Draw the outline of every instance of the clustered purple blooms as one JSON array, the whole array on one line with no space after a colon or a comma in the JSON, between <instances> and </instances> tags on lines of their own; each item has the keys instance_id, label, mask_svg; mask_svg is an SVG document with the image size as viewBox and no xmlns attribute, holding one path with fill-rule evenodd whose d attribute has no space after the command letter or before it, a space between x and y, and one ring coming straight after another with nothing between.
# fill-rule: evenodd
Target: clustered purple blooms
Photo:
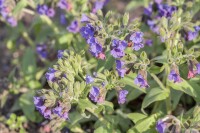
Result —
<instances>
[{"instance_id":1,"label":"clustered purple blooms","mask_svg":"<svg viewBox=\"0 0 200 133\"><path fill-rule=\"evenodd\" d=\"M37 12L41 15L46 15L50 17L54 17L55 13L55 10L52 8L48 8L48 6L46 5L37 5Z\"/></svg>"},{"instance_id":2,"label":"clustered purple blooms","mask_svg":"<svg viewBox=\"0 0 200 133\"><path fill-rule=\"evenodd\" d=\"M92 76L88 75L86 77L86 84L92 84L90 83L94 82L94 78Z\"/></svg>"},{"instance_id":3,"label":"clustered purple blooms","mask_svg":"<svg viewBox=\"0 0 200 133\"><path fill-rule=\"evenodd\" d=\"M118 93L118 103L120 104L124 104L126 101L126 97L128 93L128 91L126 90L120 90Z\"/></svg>"},{"instance_id":4,"label":"clustered purple blooms","mask_svg":"<svg viewBox=\"0 0 200 133\"><path fill-rule=\"evenodd\" d=\"M57 115L61 118L66 119L68 119L68 112L62 110L64 109L60 106L54 107L56 108L51 109L45 106L44 103L45 99L42 97L34 97L34 104L36 108L44 117L44 118L49 119L51 119L51 117L53 113Z\"/></svg>"},{"instance_id":5,"label":"clustered purple blooms","mask_svg":"<svg viewBox=\"0 0 200 133\"><path fill-rule=\"evenodd\" d=\"M11 17L11 12L10 8L4 5L5 0L0 0L0 13L5 20L11 25L9 26L16 27L17 25L17 21L12 15Z\"/></svg>"},{"instance_id":6,"label":"clustered purple blooms","mask_svg":"<svg viewBox=\"0 0 200 133\"><path fill-rule=\"evenodd\" d=\"M92 12L95 13L99 10L103 9L104 6L108 4L107 3L110 1L108 0L96 0L96 2L95 2L93 7Z\"/></svg>"},{"instance_id":7,"label":"clustered purple blooms","mask_svg":"<svg viewBox=\"0 0 200 133\"><path fill-rule=\"evenodd\" d=\"M195 31L194 32L192 31L188 31L185 36L185 38L187 41L191 41L198 37L200 29L200 26L196 26L194 27Z\"/></svg>"},{"instance_id":8,"label":"clustered purple blooms","mask_svg":"<svg viewBox=\"0 0 200 133\"><path fill-rule=\"evenodd\" d=\"M128 45L126 41L123 40L123 41L117 39L113 39L112 41L111 50L111 55L115 58L121 58L125 55L124 50L126 49L127 45Z\"/></svg>"},{"instance_id":9,"label":"clustered purple blooms","mask_svg":"<svg viewBox=\"0 0 200 133\"><path fill-rule=\"evenodd\" d=\"M90 96L90 99L94 102L98 102L100 94L100 89L97 87L93 86L90 91L89 98Z\"/></svg>"},{"instance_id":10,"label":"clustered purple blooms","mask_svg":"<svg viewBox=\"0 0 200 133\"><path fill-rule=\"evenodd\" d=\"M89 44L89 50L92 55L97 58L104 59L105 59L105 54L103 53L103 49L102 45L98 42L97 38L94 37L95 29L91 24L86 24L86 26L85 26L80 29L80 34L81 32L82 37L86 39L88 44Z\"/></svg>"},{"instance_id":11,"label":"clustered purple blooms","mask_svg":"<svg viewBox=\"0 0 200 133\"><path fill-rule=\"evenodd\" d=\"M148 7L144 9L144 13L147 17L148 16L147 24L153 32L157 33L158 35L159 33L159 27L157 25L157 21L155 21L163 17L170 18L172 15L177 9L175 6L172 6L165 4L160 3L163 1L161 0L155 0L155 5L154 7L152 3L150 3L150 5ZM152 18L153 12L154 11L153 8L155 7L157 11L157 15Z\"/></svg>"},{"instance_id":12,"label":"clustered purple blooms","mask_svg":"<svg viewBox=\"0 0 200 133\"><path fill-rule=\"evenodd\" d=\"M47 108L44 104L44 98L40 97L34 97L34 104L37 110L47 119L51 119L51 113L52 115L51 109Z\"/></svg>"},{"instance_id":13,"label":"clustered purple blooms","mask_svg":"<svg viewBox=\"0 0 200 133\"><path fill-rule=\"evenodd\" d=\"M118 73L118 74L120 77L124 77L124 76L126 73L126 69L124 67L125 62L120 60L116 60L116 69Z\"/></svg>"},{"instance_id":14,"label":"clustered purple blooms","mask_svg":"<svg viewBox=\"0 0 200 133\"><path fill-rule=\"evenodd\" d=\"M47 81L49 81L53 82L55 79L55 74L56 70L52 68L49 68L47 73L45 74Z\"/></svg>"},{"instance_id":15,"label":"clustered purple blooms","mask_svg":"<svg viewBox=\"0 0 200 133\"><path fill-rule=\"evenodd\" d=\"M162 120L158 120L156 126L156 130L160 133L165 133L166 125L164 121Z\"/></svg>"},{"instance_id":16,"label":"clustered purple blooms","mask_svg":"<svg viewBox=\"0 0 200 133\"><path fill-rule=\"evenodd\" d=\"M130 38L130 39L134 44L133 43L133 48L136 52L137 51L144 47L143 42L142 44L143 38L144 33L143 33L139 31L134 33L133 33Z\"/></svg>"},{"instance_id":17,"label":"clustered purple blooms","mask_svg":"<svg viewBox=\"0 0 200 133\"><path fill-rule=\"evenodd\" d=\"M149 86L147 82L141 74L138 74L134 81L134 83L142 88L148 88Z\"/></svg>"},{"instance_id":18,"label":"clustered purple blooms","mask_svg":"<svg viewBox=\"0 0 200 133\"><path fill-rule=\"evenodd\" d=\"M176 83L180 83L182 80L179 74L179 73L174 70L171 70L169 75L168 78L170 80L174 82L174 83L178 82Z\"/></svg>"},{"instance_id":19,"label":"clustered purple blooms","mask_svg":"<svg viewBox=\"0 0 200 133\"><path fill-rule=\"evenodd\" d=\"M68 31L74 33L75 33L79 32L80 28L79 26L79 22L76 20L72 21L71 23L67 28Z\"/></svg>"},{"instance_id":20,"label":"clustered purple blooms","mask_svg":"<svg viewBox=\"0 0 200 133\"><path fill-rule=\"evenodd\" d=\"M45 45L38 44L36 47L36 51L39 56L44 59L48 58L47 57L47 53L48 55L47 50L47 46Z\"/></svg>"}]
</instances>

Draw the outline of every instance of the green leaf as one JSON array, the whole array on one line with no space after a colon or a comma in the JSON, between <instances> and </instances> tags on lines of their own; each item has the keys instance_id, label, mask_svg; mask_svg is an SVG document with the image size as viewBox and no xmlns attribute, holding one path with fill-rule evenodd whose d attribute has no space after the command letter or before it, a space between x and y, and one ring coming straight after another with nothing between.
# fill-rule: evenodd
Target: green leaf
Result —
<instances>
[{"instance_id":1,"label":"green leaf","mask_svg":"<svg viewBox=\"0 0 200 133\"><path fill-rule=\"evenodd\" d=\"M94 133L109 133L109 132L106 128L102 127L100 127L96 129L95 128Z\"/></svg>"},{"instance_id":2,"label":"green leaf","mask_svg":"<svg viewBox=\"0 0 200 133\"><path fill-rule=\"evenodd\" d=\"M184 80L180 83L174 83L170 81L167 82L168 85L173 89L181 91L193 97L197 97L197 94L195 90L188 82L183 79L181 80Z\"/></svg>"},{"instance_id":3,"label":"green leaf","mask_svg":"<svg viewBox=\"0 0 200 133\"><path fill-rule=\"evenodd\" d=\"M162 72L164 70L165 66L164 65L161 67L155 66L151 66L149 69L150 74L151 73L158 74Z\"/></svg>"},{"instance_id":4,"label":"green leaf","mask_svg":"<svg viewBox=\"0 0 200 133\"><path fill-rule=\"evenodd\" d=\"M162 115L162 113L160 112L157 113L152 115L146 118L139 120L134 127L128 130L128 133L143 133L152 128L156 128L154 126L157 120L157 118L161 117Z\"/></svg>"},{"instance_id":5,"label":"green leaf","mask_svg":"<svg viewBox=\"0 0 200 133\"><path fill-rule=\"evenodd\" d=\"M167 98L168 96L169 98L169 91L167 89L163 90L159 88L152 88L147 94L144 99L142 105L142 109L146 108L148 106L152 103L154 102L163 100Z\"/></svg>"},{"instance_id":6,"label":"green leaf","mask_svg":"<svg viewBox=\"0 0 200 133\"><path fill-rule=\"evenodd\" d=\"M131 113L127 114L127 117L133 121L135 123L139 122L138 121L147 117L146 115L139 113Z\"/></svg>"},{"instance_id":7,"label":"green leaf","mask_svg":"<svg viewBox=\"0 0 200 133\"><path fill-rule=\"evenodd\" d=\"M35 75L36 69L36 60L35 55L32 49L30 48L28 48L25 52L24 56L23 54L22 63L22 70L25 75L30 76L32 75L33 76Z\"/></svg>"},{"instance_id":8,"label":"green leaf","mask_svg":"<svg viewBox=\"0 0 200 133\"><path fill-rule=\"evenodd\" d=\"M32 91L28 91L30 92L25 93L20 96L19 101L20 103L19 104L23 112L28 119L34 122L35 121L36 121L35 111L35 107L33 101L34 92Z\"/></svg>"}]
</instances>

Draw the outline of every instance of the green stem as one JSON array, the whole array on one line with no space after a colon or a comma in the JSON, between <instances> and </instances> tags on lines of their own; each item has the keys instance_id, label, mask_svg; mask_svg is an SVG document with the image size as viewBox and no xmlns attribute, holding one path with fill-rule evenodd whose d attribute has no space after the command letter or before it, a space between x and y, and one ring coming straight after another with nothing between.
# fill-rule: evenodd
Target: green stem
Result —
<instances>
[{"instance_id":1,"label":"green stem","mask_svg":"<svg viewBox=\"0 0 200 133\"><path fill-rule=\"evenodd\" d=\"M165 90L166 88L155 74L151 73L150 74L158 84L161 88L161 89Z\"/></svg>"}]
</instances>

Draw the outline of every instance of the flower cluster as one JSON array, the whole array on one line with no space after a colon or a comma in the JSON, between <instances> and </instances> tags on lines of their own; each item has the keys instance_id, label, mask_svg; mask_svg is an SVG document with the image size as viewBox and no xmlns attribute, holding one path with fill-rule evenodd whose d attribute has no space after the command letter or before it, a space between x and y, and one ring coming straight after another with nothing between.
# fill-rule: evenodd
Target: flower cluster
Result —
<instances>
[{"instance_id":1,"label":"flower cluster","mask_svg":"<svg viewBox=\"0 0 200 133\"><path fill-rule=\"evenodd\" d=\"M99 73L93 73L94 77L90 76L92 75L87 75L85 79L86 83L89 85L91 85L91 89L89 95L89 99L90 97L91 101L95 102L100 103L104 102L107 92L107 90L111 89L115 89L118 93L118 103L120 104L124 104L126 100L126 95L127 97L128 91L126 90L122 90L118 84L116 83L110 83L113 81L109 81L108 77ZM113 87L111 88L108 87L112 84L113 84ZM96 82L100 80L101 80L101 82ZM104 78L102 81L103 76Z\"/></svg>"},{"instance_id":2,"label":"flower cluster","mask_svg":"<svg viewBox=\"0 0 200 133\"><path fill-rule=\"evenodd\" d=\"M97 39L96 37L95 39L95 34L96 30L95 27L88 23L88 24L80 29L80 34L81 32L82 37L86 39L88 44L89 44L89 50L92 55L97 58L101 59L105 59L105 55L103 51L103 48L102 43L101 45Z\"/></svg>"},{"instance_id":3,"label":"flower cluster","mask_svg":"<svg viewBox=\"0 0 200 133\"><path fill-rule=\"evenodd\" d=\"M34 104L36 108L44 117L44 118L48 119L52 119L54 114L55 115L56 115L63 119L66 119L64 120L68 119L68 111L58 103L58 105L54 107L49 107L45 106L45 98L41 97L34 97Z\"/></svg>"},{"instance_id":4,"label":"flower cluster","mask_svg":"<svg viewBox=\"0 0 200 133\"><path fill-rule=\"evenodd\" d=\"M10 5L5 4L5 0L0 0L0 13L4 19L8 22L10 26L15 27L17 26L17 22L16 18L12 15L12 8L8 6Z\"/></svg>"},{"instance_id":5,"label":"flower cluster","mask_svg":"<svg viewBox=\"0 0 200 133\"><path fill-rule=\"evenodd\" d=\"M37 12L41 15L46 15L50 17L54 17L55 13L55 10L52 8L50 8L46 5L37 5Z\"/></svg>"},{"instance_id":6,"label":"flower cluster","mask_svg":"<svg viewBox=\"0 0 200 133\"><path fill-rule=\"evenodd\" d=\"M171 18L172 14L178 9L174 6L169 6L171 5L161 3L161 1L155 1L155 3L150 3L148 7L144 9L144 13L147 18L147 21L146 22L148 26L149 26L152 31L158 34L159 34L159 30L158 23L161 18L164 17L169 18L167 19ZM155 10L155 14L154 12Z\"/></svg>"}]
</instances>

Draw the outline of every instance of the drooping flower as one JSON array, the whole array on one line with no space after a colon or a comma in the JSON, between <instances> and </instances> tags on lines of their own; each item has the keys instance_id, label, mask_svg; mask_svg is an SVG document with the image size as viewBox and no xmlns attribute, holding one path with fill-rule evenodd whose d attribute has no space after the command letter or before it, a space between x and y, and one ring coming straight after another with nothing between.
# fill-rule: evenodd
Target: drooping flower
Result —
<instances>
[{"instance_id":1,"label":"drooping flower","mask_svg":"<svg viewBox=\"0 0 200 133\"><path fill-rule=\"evenodd\" d=\"M86 84L90 84L90 83L94 82L94 78L92 76L88 75L86 77Z\"/></svg>"},{"instance_id":2,"label":"drooping flower","mask_svg":"<svg viewBox=\"0 0 200 133\"><path fill-rule=\"evenodd\" d=\"M121 58L125 55L124 50L126 49L127 45L128 45L126 41L123 41L115 39L113 41L112 39L111 51L111 55L115 58Z\"/></svg>"},{"instance_id":3,"label":"drooping flower","mask_svg":"<svg viewBox=\"0 0 200 133\"><path fill-rule=\"evenodd\" d=\"M187 41L191 41L198 37L200 29L200 26L195 26L194 29L196 31L188 31L185 36L185 38Z\"/></svg>"},{"instance_id":4,"label":"drooping flower","mask_svg":"<svg viewBox=\"0 0 200 133\"><path fill-rule=\"evenodd\" d=\"M53 109L53 113L59 115L57 116L62 116L62 112L63 108L60 106L58 106Z\"/></svg>"},{"instance_id":5,"label":"drooping flower","mask_svg":"<svg viewBox=\"0 0 200 133\"><path fill-rule=\"evenodd\" d=\"M159 28L156 21L154 20L147 20L147 24L153 32L159 34Z\"/></svg>"},{"instance_id":6,"label":"drooping flower","mask_svg":"<svg viewBox=\"0 0 200 133\"><path fill-rule=\"evenodd\" d=\"M80 31L81 34L83 38L88 39L89 39L89 38L94 36L95 29L94 28L91 24L87 24L87 25L81 28Z\"/></svg>"},{"instance_id":7,"label":"drooping flower","mask_svg":"<svg viewBox=\"0 0 200 133\"><path fill-rule=\"evenodd\" d=\"M46 14L48 10L48 6L46 5L37 5L37 12L41 15L46 15Z\"/></svg>"},{"instance_id":8,"label":"drooping flower","mask_svg":"<svg viewBox=\"0 0 200 133\"><path fill-rule=\"evenodd\" d=\"M74 33L75 33L79 32L80 28L79 29L79 24L77 20L72 21L71 23L67 28L68 31Z\"/></svg>"},{"instance_id":9,"label":"drooping flower","mask_svg":"<svg viewBox=\"0 0 200 133\"><path fill-rule=\"evenodd\" d=\"M47 57L47 53L48 55L47 50L47 46L45 45L41 45L39 43L36 47L36 51L38 55L42 58L46 59Z\"/></svg>"},{"instance_id":10,"label":"drooping flower","mask_svg":"<svg viewBox=\"0 0 200 133\"><path fill-rule=\"evenodd\" d=\"M51 8L47 10L46 15L50 17L54 17L55 15L55 10L52 8Z\"/></svg>"},{"instance_id":11,"label":"drooping flower","mask_svg":"<svg viewBox=\"0 0 200 133\"><path fill-rule=\"evenodd\" d=\"M170 72L169 77L168 75L168 79L174 82L174 83L178 82L176 83L180 83L182 80L179 74L179 73L172 69Z\"/></svg>"},{"instance_id":12,"label":"drooping flower","mask_svg":"<svg viewBox=\"0 0 200 133\"><path fill-rule=\"evenodd\" d=\"M196 70L189 70L188 75L187 79L188 77L188 79L193 78L196 76L197 72Z\"/></svg>"},{"instance_id":13,"label":"drooping flower","mask_svg":"<svg viewBox=\"0 0 200 133\"><path fill-rule=\"evenodd\" d=\"M9 26L16 27L17 25L17 20L13 17L8 17L6 18L8 23L11 25Z\"/></svg>"},{"instance_id":14,"label":"drooping flower","mask_svg":"<svg viewBox=\"0 0 200 133\"><path fill-rule=\"evenodd\" d=\"M100 10L110 1L108 0L97 0L94 4L94 6L92 12L95 13L99 10Z\"/></svg>"},{"instance_id":15,"label":"drooping flower","mask_svg":"<svg viewBox=\"0 0 200 133\"><path fill-rule=\"evenodd\" d=\"M128 91L126 90L120 90L118 93L118 103L120 104L124 104L126 101L126 97L128 93Z\"/></svg>"},{"instance_id":16,"label":"drooping flower","mask_svg":"<svg viewBox=\"0 0 200 133\"><path fill-rule=\"evenodd\" d=\"M66 0L60 0L57 5L60 9L67 10L68 11L72 8L70 3Z\"/></svg>"},{"instance_id":17,"label":"drooping flower","mask_svg":"<svg viewBox=\"0 0 200 133\"><path fill-rule=\"evenodd\" d=\"M151 16L153 11L152 5L153 6L152 4L148 4L150 5L146 8L144 8L144 14L148 16Z\"/></svg>"},{"instance_id":18,"label":"drooping flower","mask_svg":"<svg viewBox=\"0 0 200 133\"><path fill-rule=\"evenodd\" d=\"M197 73L200 74L200 64L199 62L196 66L197 69Z\"/></svg>"},{"instance_id":19,"label":"drooping flower","mask_svg":"<svg viewBox=\"0 0 200 133\"><path fill-rule=\"evenodd\" d=\"M125 62L120 60L116 60L116 69L118 73L119 76L123 78L126 73L126 69L124 68L123 67L125 63Z\"/></svg>"},{"instance_id":20,"label":"drooping flower","mask_svg":"<svg viewBox=\"0 0 200 133\"><path fill-rule=\"evenodd\" d=\"M87 42L90 46L89 49L90 52L94 57L99 58L99 55L102 54L103 54L103 48L101 44L99 43L98 42L96 38L92 37L88 39Z\"/></svg>"},{"instance_id":21,"label":"drooping flower","mask_svg":"<svg viewBox=\"0 0 200 133\"><path fill-rule=\"evenodd\" d=\"M147 82L144 77L140 74L138 74L134 81L134 83L142 88L148 88L149 86Z\"/></svg>"},{"instance_id":22,"label":"drooping flower","mask_svg":"<svg viewBox=\"0 0 200 133\"><path fill-rule=\"evenodd\" d=\"M65 15L63 14L61 14L60 17L60 22L62 25L66 25L67 24L67 20Z\"/></svg>"},{"instance_id":23,"label":"drooping flower","mask_svg":"<svg viewBox=\"0 0 200 133\"><path fill-rule=\"evenodd\" d=\"M57 58L60 59L63 57L64 50L58 50Z\"/></svg>"},{"instance_id":24,"label":"drooping flower","mask_svg":"<svg viewBox=\"0 0 200 133\"><path fill-rule=\"evenodd\" d=\"M55 79L55 74L56 70L52 68L49 68L47 73L45 75L47 80L53 82Z\"/></svg>"},{"instance_id":25,"label":"drooping flower","mask_svg":"<svg viewBox=\"0 0 200 133\"><path fill-rule=\"evenodd\" d=\"M153 42L153 40L151 39L149 39L145 41L145 44L148 46L152 46Z\"/></svg>"},{"instance_id":26,"label":"drooping flower","mask_svg":"<svg viewBox=\"0 0 200 133\"><path fill-rule=\"evenodd\" d=\"M90 91L90 92L89 96L90 98L93 102L97 102L99 98L100 93L100 89L97 87L93 86Z\"/></svg>"},{"instance_id":27,"label":"drooping flower","mask_svg":"<svg viewBox=\"0 0 200 133\"><path fill-rule=\"evenodd\" d=\"M175 11L178 9L174 6L172 6L165 4L158 4L158 17L163 17L170 18L174 12Z\"/></svg>"},{"instance_id":28,"label":"drooping flower","mask_svg":"<svg viewBox=\"0 0 200 133\"><path fill-rule=\"evenodd\" d=\"M87 22L91 21L90 20L86 14L82 14L81 21L81 23Z\"/></svg>"},{"instance_id":29,"label":"drooping flower","mask_svg":"<svg viewBox=\"0 0 200 133\"><path fill-rule=\"evenodd\" d=\"M156 130L160 133L165 133L166 126L165 122L161 119L157 121L156 126Z\"/></svg>"},{"instance_id":30,"label":"drooping flower","mask_svg":"<svg viewBox=\"0 0 200 133\"><path fill-rule=\"evenodd\" d=\"M51 118L51 114L52 114L51 110L47 108L44 104L44 99L41 97L34 97L34 104L36 108L46 119L50 119Z\"/></svg>"},{"instance_id":31,"label":"drooping flower","mask_svg":"<svg viewBox=\"0 0 200 133\"><path fill-rule=\"evenodd\" d=\"M141 43L134 43L133 46L133 50L137 51L144 47L145 46Z\"/></svg>"}]
</instances>

